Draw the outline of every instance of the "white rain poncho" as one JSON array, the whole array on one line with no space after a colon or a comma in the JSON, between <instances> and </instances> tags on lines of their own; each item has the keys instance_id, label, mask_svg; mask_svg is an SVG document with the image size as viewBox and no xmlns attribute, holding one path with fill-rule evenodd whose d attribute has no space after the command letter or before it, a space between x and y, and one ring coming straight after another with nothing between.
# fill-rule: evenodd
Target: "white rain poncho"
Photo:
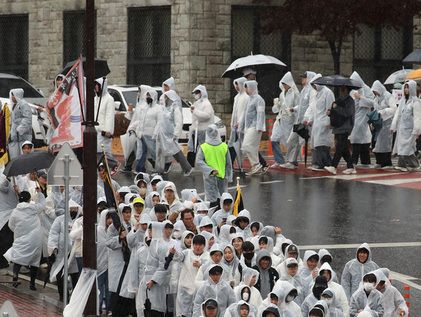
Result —
<instances>
[{"instance_id":1,"label":"white rain poncho","mask_svg":"<svg viewBox=\"0 0 421 317\"><path fill-rule=\"evenodd\" d=\"M318 261L319 258L318 253L313 250L306 250L303 257L303 265L299 273L303 278L304 279L308 280L310 278L311 281L313 279L312 275L312 271L309 268L307 262L308 261L310 257L316 256Z\"/></svg>"},{"instance_id":2,"label":"white rain poncho","mask_svg":"<svg viewBox=\"0 0 421 317\"><path fill-rule=\"evenodd\" d=\"M232 245L227 243L224 248L224 256L222 262L225 266L227 273L228 282L232 285L236 286L240 283L241 275L239 271L239 266L240 262L235 253L235 249ZM228 262L225 256L225 251L230 248L232 255L232 260Z\"/></svg>"},{"instance_id":3,"label":"white rain poncho","mask_svg":"<svg viewBox=\"0 0 421 317\"><path fill-rule=\"evenodd\" d=\"M234 292L238 294L238 289L245 285L249 286L251 290L250 300L250 304L251 303L257 307L259 307L262 301L262 297L259 291L255 286L259 280L260 274L258 270L242 265L242 278L241 282L238 286L234 288ZM252 278L255 277L255 281L253 285L252 281Z\"/></svg>"},{"instance_id":4,"label":"white rain poncho","mask_svg":"<svg viewBox=\"0 0 421 317\"><path fill-rule=\"evenodd\" d=\"M329 309L329 313L330 317L345 317L341 306L336 299L336 297L335 293L332 288L328 288L323 291L321 299L328 297L330 298L328 299L324 299L327 304ZM349 310L349 305L347 308L348 312Z\"/></svg>"},{"instance_id":5,"label":"white rain poncho","mask_svg":"<svg viewBox=\"0 0 421 317\"><path fill-rule=\"evenodd\" d=\"M216 264L221 266L223 269L223 274L220 278L228 282L230 282L229 281L227 273L227 268L222 262L223 254L223 250L222 246L216 243L211 247L209 251L210 259L207 263L203 264L199 269L196 275L195 280L196 289L199 289L205 282L209 277L207 269L212 265ZM221 261L219 262L214 262L212 258L212 254L215 252L219 252L222 254Z\"/></svg>"},{"instance_id":6,"label":"white rain poncho","mask_svg":"<svg viewBox=\"0 0 421 317\"><path fill-rule=\"evenodd\" d=\"M350 77L352 79L359 83L363 87L356 91L351 91L350 96L354 98L355 104L355 116L354 127L352 131L350 136L350 140L351 144L366 144L371 142L371 132L369 127L367 114L370 112L372 104L374 97L374 95L368 86L364 82L358 73L354 71ZM355 92L359 93L361 97L359 100L354 97Z\"/></svg>"},{"instance_id":7,"label":"white rain poncho","mask_svg":"<svg viewBox=\"0 0 421 317\"><path fill-rule=\"evenodd\" d=\"M108 268L108 249L106 245L107 235L107 231L106 218L108 213L108 209L104 209L101 213L97 228L97 268L98 276L104 273Z\"/></svg>"},{"instance_id":8,"label":"white rain poncho","mask_svg":"<svg viewBox=\"0 0 421 317\"><path fill-rule=\"evenodd\" d=\"M199 288L196 294L194 299L193 314L192 316L199 316L201 311L201 305L206 299L213 298L218 302L218 308L220 312L220 316L224 316L225 310L232 304L236 302L236 300L234 292L228 283L221 278L218 283L213 282L210 276L207 281ZM219 265L210 265L207 271L208 275L210 270Z\"/></svg>"},{"instance_id":9,"label":"white rain poncho","mask_svg":"<svg viewBox=\"0 0 421 317\"><path fill-rule=\"evenodd\" d=\"M12 184L13 183L9 182L4 174L0 174L0 202L1 200L0 209L0 231L8 221L11 214L13 210L18 204L18 200Z\"/></svg>"},{"instance_id":10,"label":"white rain poncho","mask_svg":"<svg viewBox=\"0 0 421 317\"><path fill-rule=\"evenodd\" d=\"M224 201L228 200L232 200L231 201L233 204L234 200L231 194L227 192L226 192L222 194L220 198L220 209L215 212L212 216L211 218L214 223L216 226L220 226L223 220L228 218L228 216L232 214L232 210L229 210L228 212L223 209L223 205Z\"/></svg>"},{"instance_id":11,"label":"white rain poncho","mask_svg":"<svg viewBox=\"0 0 421 317\"><path fill-rule=\"evenodd\" d=\"M351 260L347 262L343 270L341 278L341 284L349 300L354 292L358 289L364 275L379 268L377 264L372 260L371 249L367 243L362 243L364 244L360 245L356 252L356 258ZM360 263L357 258L357 254L359 249L364 249L368 250L369 254L367 261L364 263Z\"/></svg>"},{"instance_id":12,"label":"white rain poncho","mask_svg":"<svg viewBox=\"0 0 421 317\"><path fill-rule=\"evenodd\" d=\"M107 132L112 135L114 134L115 112L115 105L113 97L108 93L107 82L107 78L99 78L95 80L95 83L99 84L102 89L101 96L95 95L94 101L95 119L98 112L98 125L94 128L96 128L98 134L97 139L97 152L102 152L101 146L104 145L104 149L105 153L111 154L111 144L112 139L102 135L102 132Z\"/></svg>"},{"instance_id":13,"label":"white rain poncho","mask_svg":"<svg viewBox=\"0 0 421 317\"><path fill-rule=\"evenodd\" d=\"M164 169L164 164L169 160L165 157L170 157L181 151L181 149L177 141L182 131L182 113L179 107L175 106L174 102L176 101L178 96L174 91L170 90L164 94L167 97L165 106L159 114L157 124L154 133L154 137L156 141L156 154L157 160L156 164L158 169Z\"/></svg>"},{"instance_id":14,"label":"white rain poncho","mask_svg":"<svg viewBox=\"0 0 421 317\"><path fill-rule=\"evenodd\" d=\"M315 94L310 100L310 104L304 116L304 121L310 122L312 123L311 142L313 148L321 146L331 147L333 142L333 136L330 127L330 119L327 115L327 110L331 108L332 104L334 101L334 95L332 91L327 87L318 85L314 85L315 87ZM309 82L312 83L316 80L322 76L318 74Z\"/></svg>"},{"instance_id":15,"label":"white rain poncho","mask_svg":"<svg viewBox=\"0 0 421 317\"><path fill-rule=\"evenodd\" d=\"M38 215L41 212L45 205L45 199L43 193L38 193L36 198L39 203L33 204L35 203L20 202L12 212L10 216L8 225L10 229L14 234L14 239L12 247L3 255L10 262L22 265L38 267L40 262L42 251L42 230Z\"/></svg>"},{"instance_id":16,"label":"white rain poncho","mask_svg":"<svg viewBox=\"0 0 421 317\"><path fill-rule=\"evenodd\" d=\"M393 153L396 153L401 156L409 156L415 154L417 136L421 134L421 103L416 94L416 82L411 80L404 84L404 88L407 84L409 88L409 96L407 100L404 96L400 102L397 110L393 119L391 129L397 132Z\"/></svg>"},{"instance_id":17,"label":"white rain poncho","mask_svg":"<svg viewBox=\"0 0 421 317\"><path fill-rule=\"evenodd\" d=\"M154 89L151 86L147 85L139 85L138 88L137 98L136 105L135 109L131 112L126 111L125 116L126 118L131 121L128 127L127 131L136 131L136 127L140 116L140 112L145 108L146 104L146 95L147 91Z\"/></svg>"},{"instance_id":18,"label":"white rain poncho","mask_svg":"<svg viewBox=\"0 0 421 317\"><path fill-rule=\"evenodd\" d=\"M323 258L324 257L329 255L333 262L333 257L330 252L326 249L320 249L318 253L319 257L319 268L322 264L321 262ZM332 277L332 281L333 281L337 283L339 282L337 276L336 272L332 269L332 273L333 273Z\"/></svg>"},{"instance_id":19,"label":"white rain poncho","mask_svg":"<svg viewBox=\"0 0 421 317\"><path fill-rule=\"evenodd\" d=\"M374 107L378 112L380 114L383 121L381 129L377 136L376 142L375 146L373 150L374 153L388 153L392 151L392 138L393 136L390 130L392 123L393 118L396 111L397 107L396 101L392 94L389 93L380 81L376 80L373 84L371 90L380 94L374 98Z\"/></svg>"},{"instance_id":20,"label":"white rain poncho","mask_svg":"<svg viewBox=\"0 0 421 317\"><path fill-rule=\"evenodd\" d=\"M175 100L174 101L174 106L178 107L181 111L182 107L182 103L181 99L177 93L176 94L177 88L176 90L175 79L172 77L170 77L162 83L162 89L163 93L160 97L159 100L159 104L163 106L165 106L165 91L164 86L167 86L169 89L170 90L174 91L176 96Z\"/></svg>"},{"instance_id":21,"label":"white rain poncho","mask_svg":"<svg viewBox=\"0 0 421 317\"><path fill-rule=\"evenodd\" d=\"M244 83L248 89L252 91L251 95L249 96L249 100L247 104L246 111L244 118L244 129L241 130L245 131L248 129L253 128L257 131L266 131L265 118L265 102L262 97L258 93L258 85L256 81L247 81Z\"/></svg>"},{"instance_id":22,"label":"white rain poncho","mask_svg":"<svg viewBox=\"0 0 421 317\"><path fill-rule=\"evenodd\" d=\"M208 126L206 133L206 144L208 145L215 146L211 149L216 153L211 157L219 162L223 162L225 159L225 173L224 178L210 174L215 169L207 164L204 152L201 146L199 146L196 159L196 164L201 170L203 174L204 187L206 200L213 202L220 198L222 194L228 190L228 183L232 181L232 173L233 175L231 157L227 146L224 156L224 148L218 147L222 142L216 125L212 124Z\"/></svg>"},{"instance_id":23,"label":"white rain poncho","mask_svg":"<svg viewBox=\"0 0 421 317\"><path fill-rule=\"evenodd\" d=\"M294 109L295 115L295 124L302 123L304 119L304 115L309 106L310 100L310 95L313 89L312 88L310 82L316 75L317 74L311 71L307 71L306 73L307 79L307 83L302 89L299 96L297 104Z\"/></svg>"},{"instance_id":24,"label":"white rain poncho","mask_svg":"<svg viewBox=\"0 0 421 317\"><path fill-rule=\"evenodd\" d=\"M194 104L193 103L194 109L192 112L192 123L190 127L190 131L194 131L198 128L198 131L206 131L209 125L214 124L214 110L208 98L208 94L205 86L199 84L192 92L200 91L201 95L200 99L196 100ZM204 138L203 140L198 140L198 144L204 143Z\"/></svg>"},{"instance_id":25,"label":"white rain poncho","mask_svg":"<svg viewBox=\"0 0 421 317\"><path fill-rule=\"evenodd\" d=\"M297 317L301 316L301 312L300 308L297 303L292 300L288 299L288 295L296 289L292 284L286 281L277 281L272 292L278 297L278 307L281 313L281 316L286 316Z\"/></svg>"},{"instance_id":26,"label":"white rain poncho","mask_svg":"<svg viewBox=\"0 0 421 317\"><path fill-rule=\"evenodd\" d=\"M297 289L298 295L294 301L298 304L301 305L304 300L308 294L308 284L306 280L302 276L298 274L298 268L296 275L292 276L288 273L287 269L287 265L294 263L298 264L297 260L293 258L288 258L276 267L276 268L281 278L276 283L274 288L276 288L280 281L287 281Z\"/></svg>"},{"instance_id":27,"label":"white rain poncho","mask_svg":"<svg viewBox=\"0 0 421 317\"><path fill-rule=\"evenodd\" d=\"M323 271L329 271L330 273L331 278L328 282L328 288L332 289L335 295L337 301L340 305L345 316L349 316L349 306L347 297L343 288L341 285L332 281L333 271L330 265L326 262L321 266L319 271L319 275L322 275Z\"/></svg>"},{"instance_id":28,"label":"white rain poncho","mask_svg":"<svg viewBox=\"0 0 421 317\"><path fill-rule=\"evenodd\" d=\"M278 142L285 145L287 144L287 141L292 131L293 125L295 121L295 112L291 111L296 108L299 97L299 91L296 85L292 76L291 72L287 72L283 77L279 83L279 87L280 87L282 91L277 102L273 104L272 111L273 113L277 114L275 123L274 124L271 137L271 141ZM287 84L290 88L286 91L283 84Z\"/></svg>"},{"instance_id":29,"label":"white rain poncho","mask_svg":"<svg viewBox=\"0 0 421 317\"><path fill-rule=\"evenodd\" d=\"M12 159L18 156L21 152L22 144L26 141L32 141L32 111L30 105L23 99L24 95L24 90L20 88L16 89L12 89L9 93L11 109L11 121L10 136L9 134L10 141L8 145L11 158ZM16 100L16 105L12 100L12 94Z\"/></svg>"},{"instance_id":30,"label":"white rain poncho","mask_svg":"<svg viewBox=\"0 0 421 317\"><path fill-rule=\"evenodd\" d=\"M223 317L238 317L242 316L240 314L241 307L244 305L248 306L249 310L249 313L247 317L252 317L257 316L257 308L252 305L250 305L247 301L241 300L240 300L236 303L234 303L227 308Z\"/></svg>"},{"instance_id":31,"label":"white rain poncho","mask_svg":"<svg viewBox=\"0 0 421 317\"><path fill-rule=\"evenodd\" d=\"M238 132L242 132L240 130L242 121L244 120L244 116L249 98L249 97L245 91L244 84L247 80L245 77L240 77L233 81L234 88L237 84L240 90L234 98L233 110L231 120L231 129L230 146L234 145L235 139L235 135L232 133Z\"/></svg>"},{"instance_id":32,"label":"white rain poncho","mask_svg":"<svg viewBox=\"0 0 421 317\"><path fill-rule=\"evenodd\" d=\"M173 182L169 182L168 180L163 188L161 196L162 198L162 202L163 202L169 205L169 211L172 212L179 211L182 207L183 209L183 205L180 201L175 184ZM167 189L171 189L174 193L175 197L174 201L170 204L169 203L165 197L165 192Z\"/></svg>"},{"instance_id":33,"label":"white rain poncho","mask_svg":"<svg viewBox=\"0 0 421 317\"><path fill-rule=\"evenodd\" d=\"M376 288L370 291L368 296L365 290L364 291L362 280L361 281L360 286L353 294L350 300L350 316L354 317L358 315L358 311L363 310L369 310L373 317L383 317L384 309L382 303L382 295ZM374 272L369 272L363 276L370 274L374 274ZM378 280L375 284L377 285Z\"/></svg>"}]
</instances>

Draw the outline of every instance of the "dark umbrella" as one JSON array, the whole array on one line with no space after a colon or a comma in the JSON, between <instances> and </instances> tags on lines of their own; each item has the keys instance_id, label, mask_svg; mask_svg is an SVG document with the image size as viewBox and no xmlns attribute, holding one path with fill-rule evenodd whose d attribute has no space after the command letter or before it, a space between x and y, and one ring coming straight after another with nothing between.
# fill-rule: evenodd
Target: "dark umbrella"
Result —
<instances>
[{"instance_id":1,"label":"dark umbrella","mask_svg":"<svg viewBox=\"0 0 421 317\"><path fill-rule=\"evenodd\" d=\"M307 166L307 164L308 150L307 152L308 141L310 137L309 130L305 124L301 123L293 126L293 131L296 133L305 140L304 157L305 166Z\"/></svg>"},{"instance_id":2,"label":"dark umbrella","mask_svg":"<svg viewBox=\"0 0 421 317\"><path fill-rule=\"evenodd\" d=\"M356 81L352 79L339 75L331 75L329 76L324 76L317 79L313 82L311 83L314 84L337 87L345 86L350 88L351 89L360 89L361 85Z\"/></svg>"},{"instance_id":3,"label":"dark umbrella","mask_svg":"<svg viewBox=\"0 0 421 317\"><path fill-rule=\"evenodd\" d=\"M421 49L415 49L415 50L405 57L402 62L405 63L417 63L417 64L421 63Z\"/></svg>"},{"instance_id":4,"label":"dark umbrella","mask_svg":"<svg viewBox=\"0 0 421 317\"><path fill-rule=\"evenodd\" d=\"M36 151L31 153L22 155L10 161L6 166L3 173L8 177L21 175L36 171L43 169L49 168L53 162L55 158L51 153L44 151Z\"/></svg>"},{"instance_id":5,"label":"dark umbrella","mask_svg":"<svg viewBox=\"0 0 421 317\"><path fill-rule=\"evenodd\" d=\"M101 78L107 76L110 72L109 66L108 65L107 60L101 59L95 59L95 66L94 64L95 70L95 78ZM78 60L78 59L75 60L67 63L61 73L62 74L66 75L68 72ZM86 57L82 57L83 65L83 69L86 69Z\"/></svg>"}]
</instances>

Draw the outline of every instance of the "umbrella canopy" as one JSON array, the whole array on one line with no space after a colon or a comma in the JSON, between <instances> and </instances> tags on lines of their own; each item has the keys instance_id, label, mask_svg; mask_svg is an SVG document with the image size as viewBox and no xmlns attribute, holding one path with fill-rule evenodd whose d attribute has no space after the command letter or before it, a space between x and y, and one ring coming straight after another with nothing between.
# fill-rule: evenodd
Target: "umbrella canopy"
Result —
<instances>
[{"instance_id":1,"label":"umbrella canopy","mask_svg":"<svg viewBox=\"0 0 421 317\"><path fill-rule=\"evenodd\" d=\"M416 49L408 55L403 59L403 63L421 63L421 49Z\"/></svg>"},{"instance_id":2,"label":"umbrella canopy","mask_svg":"<svg viewBox=\"0 0 421 317\"><path fill-rule=\"evenodd\" d=\"M352 79L339 75L333 75L329 76L325 76L321 77L313 82L314 84L337 87L344 86L348 87L352 89L360 89L361 85L356 81Z\"/></svg>"},{"instance_id":3,"label":"umbrella canopy","mask_svg":"<svg viewBox=\"0 0 421 317\"><path fill-rule=\"evenodd\" d=\"M110 72L110 70L108 66L107 60L101 59L95 59L95 66L94 64L95 70L94 78L99 78L107 76ZM78 59L75 60L67 63L61 73L62 74L66 75L68 72L72 67L78 60ZM86 69L86 57L82 57L83 65L83 69Z\"/></svg>"},{"instance_id":4,"label":"umbrella canopy","mask_svg":"<svg viewBox=\"0 0 421 317\"><path fill-rule=\"evenodd\" d=\"M421 68L414 70L407 74L406 79L409 80L414 80L421 79Z\"/></svg>"},{"instance_id":5,"label":"umbrella canopy","mask_svg":"<svg viewBox=\"0 0 421 317\"><path fill-rule=\"evenodd\" d=\"M282 70L286 66L283 62L276 58L268 55L259 54L257 55L251 55L244 57L239 58L234 61L226 70L222 75L222 77L230 77L245 68L253 68L258 71L265 71Z\"/></svg>"},{"instance_id":6,"label":"umbrella canopy","mask_svg":"<svg viewBox=\"0 0 421 317\"><path fill-rule=\"evenodd\" d=\"M49 168L53 162L55 158L55 156L48 152L44 151L36 151L31 153L22 155L10 161L6 166L3 173L8 177L21 175L36 171L43 169Z\"/></svg>"},{"instance_id":7,"label":"umbrella canopy","mask_svg":"<svg viewBox=\"0 0 421 317\"><path fill-rule=\"evenodd\" d=\"M414 70L412 69L402 69L397 71L396 71L390 75L388 77L384 83L386 85L392 85L396 83L402 83L405 81L408 74Z\"/></svg>"}]
</instances>

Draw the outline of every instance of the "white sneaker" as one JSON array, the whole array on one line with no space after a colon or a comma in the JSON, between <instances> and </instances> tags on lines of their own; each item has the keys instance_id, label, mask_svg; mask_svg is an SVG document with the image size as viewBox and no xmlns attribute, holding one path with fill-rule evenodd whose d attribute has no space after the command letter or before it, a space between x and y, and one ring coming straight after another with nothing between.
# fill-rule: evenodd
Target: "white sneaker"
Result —
<instances>
[{"instance_id":1,"label":"white sneaker","mask_svg":"<svg viewBox=\"0 0 421 317\"><path fill-rule=\"evenodd\" d=\"M286 163L279 166L283 167L281 168L290 169L295 169L298 167L293 164L289 162Z\"/></svg>"},{"instance_id":2,"label":"white sneaker","mask_svg":"<svg viewBox=\"0 0 421 317\"><path fill-rule=\"evenodd\" d=\"M375 164L374 166L373 164L373 169L380 169L381 167L381 165L379 164Z\"/></svg>"},{"instance_id":3,"label":"white sneaker","mask_svg":"<svg viewBox=\"0 0 421 317\"><path fill-rule=\"evenodd\" d=\"M394 169L394 166L385 166L380 169L386 170L390 169Z\"/></svg>"},{"instance_id":4,"label":"white sneaker","mask_svg":"<svg viewBox=\"0 0 421 317\"><path fill-rule=\"evenodd\" d=\"M253 167L250 171L246 173L247 176L251 176L256 174L260 172L262 170L262 166L259 164L257 164L257 165Z\"/></svg>"},{"instance_id":5,"label":"white sneaker","mask_svg":"<svg viewBox=\"0 0 421 317\"><path fill-rule=\"evenodd\" d=\"M281 164L275 162L275 164L274 162L271 166L270 164L270 168L277 168L281 166Z\"/></svg>"},{"instance_id":6,"label":"white sneaker","mask_svg":"<svg viewBox=\"0 0 421 317\"><path fill-rule=\"evenodd\" d=\"M408 169L404 167L396 166L395 165L395 169L403 172L408 172Z\"/></svg>"},{"instance_id":7,"label":"white sneaker","mask_svg":"<svg viewBox=\"0 0 421 317\"><path fill-rule=\"evenodd\" d=\"M337 173L336 168L332 166L325 166L324 169L330 173L334 175L338 174Z\"/></svg>"},{"instance_id":8,"label":"white sneaker","mask_svg":"<svg viewBox=\"0 0 421 317\"><path fill-rule=\"evenodd\" d=\"M323 171L326 169L322 168L321 168L317 166L313 166L309 168L313 171Z\"/></svg>"},{"instance_id":9,"label":"white sneaker","mask_svg":"<svg viewBox=\"0 0 421 317\"><path fill-rule=\"evenodd\" d=\"M357 173L355 169L356 168L348 168L344 170L343 173L344 174L346 175L355 174Z\"/></svg>"}]
</instances>

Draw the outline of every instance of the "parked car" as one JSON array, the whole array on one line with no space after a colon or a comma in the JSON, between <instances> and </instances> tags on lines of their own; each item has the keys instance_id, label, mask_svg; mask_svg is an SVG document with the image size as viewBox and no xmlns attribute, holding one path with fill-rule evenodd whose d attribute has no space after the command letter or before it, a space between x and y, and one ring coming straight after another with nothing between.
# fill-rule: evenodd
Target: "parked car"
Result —
<instances>
[{"instance_id":1,"label":"parked car","mask_svg":"<svg viewBox=\"0 0 421 317\"><path fill-rule=\"evenodd\" d=\"M38 110L37 104L44 105L47 100L43 95L41 91L24 79L20 77L10 74L0 73L0 99L1 105L7 104L11 111L11 103L9 100L9 90L16 88L22 88L24 91L24 99L30 104L32 111L32 116L33 142L35 147L41 147L46 145L46 133L49 127L49 121L45 113Z\"/></svg>"},{"instance_id":2,"label":"parked car","mask_svg":"<svg viewBox=\"0 0 421 317\"><path fill-rule=\"evenodd\" d=\"M108 86L109 93L114 99L117 113L116 116L116 135L125 134L130 121L123 117L128 108L128 104L136 105L137 100L138 88L137 86L129 85L112 85ZM184 99L182 101L183 125L182 134L179 139L179 143L187 143L189 133L189 129L192 123L192 115L188 104ZM217 116L215 116L215 123L219 130L222 140L226 140L226 127L222 120ZM162 94L162 87L152 87L158 92L158 99Z\"/></svg>"}]
</instances>

